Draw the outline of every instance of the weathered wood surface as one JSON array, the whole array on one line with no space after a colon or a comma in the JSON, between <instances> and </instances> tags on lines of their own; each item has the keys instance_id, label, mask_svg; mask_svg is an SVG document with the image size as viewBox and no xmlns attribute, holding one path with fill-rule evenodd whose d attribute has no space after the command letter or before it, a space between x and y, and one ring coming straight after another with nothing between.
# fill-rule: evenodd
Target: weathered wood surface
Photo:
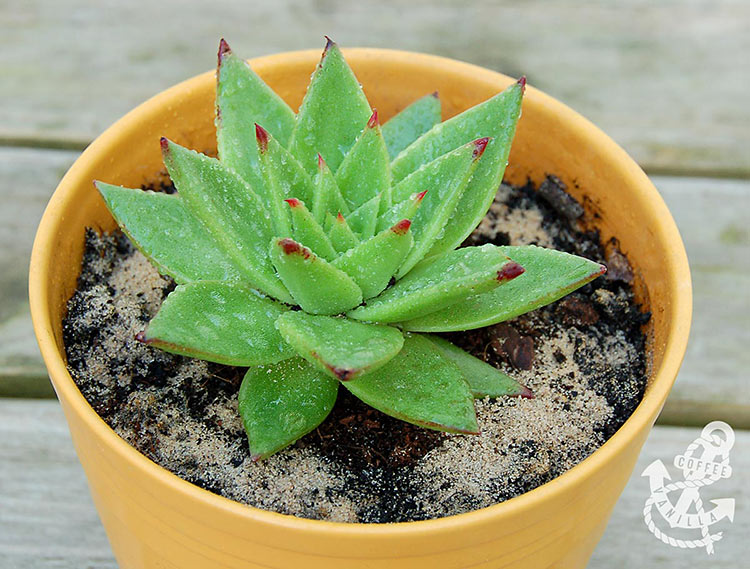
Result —
<instances>
[{"instance_id":1,"label":"weathered wood surface","mask_svg":"<svg viewBox=\"0 0 750 569\"><path fill-rule=\"evenodd\" d=\"M665 198L679 226L690 257L695 290L695 314L688 352L676 385L661 419L673 424L705 424L708 420L722 418L737 427L750 428L750 391L747 387L747 371L750 364L750 293L750 231L747 225L747 213L750 209L750 182L742 181L669 177L654 177L655 183ZM0 188L0 193L8 206L0 209L0 239L5 245L0 251L0 290L3 301L0 307L0 396L52 396L28 316L27 287L28 258L35 230L45 205L57 182L77 154L67 150L17 149L0 149L0 179L7 180Z\"/></svg>"},{"instance_id":2,"label":"weathered wood surface","mask_svg":"<svg viewBox=\"0 0 750 569\"><path fill-rule=\"evenodd\" d=\"M750 107L747 102L750 79L750 3L745 0L697 0L593 2L589 0L549 0L461 2L442 0L317 1L185 2L177 0L116 2L12 0L4 2L0 17L0 141L16 145L72 147L84 144L137 104L166 87L212 67L219 37L226 36L237 52L250 57L282 51L322 47L324 33L334 37L342 46L376 46L433 53L468 61L516 76L526 74L531 82L586 115L623 145L647 169L664 173L702 172L707 175L748 175L750 171Z\"/></svg>"},{"instance_id":3,"label":"weathered wood surface","mask_svg":"<svg viewBox=\"0 0 750 569\"><path fill-rule=\"evenodd\" d=\"M106 538L89 496L82 470L75 456L61 410L54 400L0 400L0 512L0 566L4 569L79 569L87 567L101 569L116 568ZM737 432L737 441L730 457L735 475L703 491L704 502L719 498L736 498L736 512L734 524L724 520L715 530L723 530L724 538L716 544L716 554L709 558L704 551L675 549L658 542L647 530L642 517L643 504L649 493L648 481L639 475L647 465L657 458L668 464L699 434L700 429L688 428L657 427L651 433L631 479L613 514L608 528L590 564L590 569L641 567L664 569L691 567L698 569L739 567L750 551L747 535L750 531L748 472L750 468L750 432Z\"/></svg>"}]
</instances>

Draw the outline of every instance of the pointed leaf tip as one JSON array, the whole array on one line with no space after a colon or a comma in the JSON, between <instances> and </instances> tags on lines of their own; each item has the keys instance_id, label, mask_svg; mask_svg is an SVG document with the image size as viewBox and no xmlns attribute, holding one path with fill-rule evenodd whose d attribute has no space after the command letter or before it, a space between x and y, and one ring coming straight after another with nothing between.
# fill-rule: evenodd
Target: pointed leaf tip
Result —
<instances>
[{"instance_id":1,"label":"pointed leaf tip","mask_svg":"<svg viewBox=\"0 0 750 569\"><path fill-rule=\"evenodd\" d=\"M282 248L284 254L289 255L298 254L302 256L306 259L310 257L310 252L309 250L292 239L288 238L283 238L278 241L278 245Z\"/></svg>"},{"instance_id":2,"label":"pointed leaf tip","mask_svg":"<svg viewBox=\"0 0 750 569\"><path fill-rule=\"evenodd\" d=\"M167 152L169 148L169 140L165 137L161 137L160 140L160 145L163 152Z\"/></svg>"},{"instance_id":3,"label":"pointed leaf tip","mask_svg":"<svg viewBox=\"0 0 750 569\"><path fill-rule=\"evenodd\" d=\"M527 387L522 385L522 389L518 396L522 398L529 399L535 399L535 396L532 390Z\"/></svg>"},{"instance_id":4,"label":"pointed leaf tip","mask_svg":"<svg viewBox=\"0 0 750 569\"><path fill-rule=\"evenodd\" d=\"M427 190L425 190L423 191L418 193L417 196L417 200L421 202L425 196L427 192Z\"/></svg>"},{"instance_id":5,"label":"pointed leaf tip","mask_svg":"<svg viewBox=\"0 0 750 569\"><path fill-rule=\"evenodd\" d=\"M296 198L292 198L288 199L283 200L292 208L299 207L301 204L300 200Z\"/></svg>"},{"instance_id":6,"label":"pointed leaf tip","mask_svg":"<svg viewBox=\"0 0 750 569\"><path fill-rule=\"evenodd\" d=\"M371 129L376 127L379 124L378 113L377 109L373 109L373 110L372 114L367 123L367 127Z\"/></svg>"},{"instance_id":7,"label":"pointed leaf tip","mask_svg":"<svg viewBox=\"0 0 750 569\"><path fill-rule=\"evenodd\" d=\"M526 76L522 76L517 82L520 86L523 94L525 92L527 82L527 80Z\"/></svg>"},{"instance_id":8,"label":"pointed leaf tip","mask_svg":"<svg viewBox=\"0 0 750 569\"><path fill-rule=\"evenodd\" d=\"M218 54L219 65L226 54L231 53L231 49L229 45L224 38L220 39Z\"/></svg>"},{"instance_id":9,"label":"pointed leaf tip","mask_svg":"<svg viewBox=\"0 0 750 569\"><path fill-rule=\"evenodd\" d=\"M336 219L340 222L344 222L345 220L345 219L341 212L338 212Z\"/></svg>"},{"instance_id":10,"label":"pointed leaf tip","mask_svg":"<svg viewBox=\"0 0 750 569\"><path fill-rule=\"evenodd\" d=\"M510 262L497 272L497 280L502 283L509 281L519 276L525 272L525 269L519 264L515 262Z\"/></svg>"},{"instance_id":11,"label":"pointed leaf tip","mask_svg":"<svg viewBox=\"0 0 750 569\"><path fill-rule=\"evenodd\" d=\"M268 132L256 122L255 127L256 133L256 137L260 152L263 153L268 149L269 136Z\"/></svg>"},{"instance_id":12,"label":"pointed leaf tip","mask_svg":"<svg viewBox=\"0 0 750 569\"><path fill-rule=\"evenodd\" d=\"M483 154L490 140L490 137L486 137L475 140L474 143L475 147L473 152L473 156L474 160L478 160Z\"/></svg>"},{"instance_id":13,"label":"pointed leaf tip","mask_svg":"<svg viewBox=\"0 0 750 569\"><path fill-rule=\"evenodd\" d=\"M141 343L147 344L148 342L146 338L145 331L145 330L138 332L135 336L135 340Z\"/></svg>"},{"instance_id":14,"label":"pointed leaf tip","mask_svg":"<svg viewBox=\"0 0 750 569\"><path fill-rule=\"evenodd\" d=\"M323 169L326 165L325 161L321 154L319 153L317 154L318 160L318 167L319 169Z\"/></svg>"},{"instance_id":15,"label":"pointed leaf tip","mask_svg":"<svg viewBox=\"0 0 750 569\"><path fill-rule=\"evenodd\" d=\"M391 228L392 232L398 235L403 235L408 231L412 223L409 219L405 219L400 221Z\"/></svg>"},{"instance_id":16,"label":"pointed leaf tip","mask_svg":"<svg viewBox=\"0 0 750 569\"><path fill-rule=\"evenodd\" d=\"M431 92L431 96L435 98L435 99L439 99L439 92L437 90L432 93Z\"/></svg>"},{"instance_id":17,"label":"pointed leaf tip","mask_svg":"<svg viewBox=\"0 0 750 569\"><path fill-rule=\"evenodd\" d=\"M324 46L323 58L328 53L330 49L336 45L336 44L329 36L325 35L326 43L325 48Z\"/></svg>"}]
</instances>

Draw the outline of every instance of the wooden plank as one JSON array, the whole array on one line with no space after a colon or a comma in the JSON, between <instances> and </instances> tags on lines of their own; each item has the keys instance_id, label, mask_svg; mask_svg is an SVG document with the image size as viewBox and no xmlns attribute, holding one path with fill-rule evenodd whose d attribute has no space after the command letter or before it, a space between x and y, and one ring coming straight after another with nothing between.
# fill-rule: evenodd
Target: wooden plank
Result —
<instances>
[{"instance_id":1,"label":"wooden plank","mask_svg":"<svg viewBox=\"0 0 750 569\"><path fill-rule=\"evenodd\" d=\"M71 569L86 568L117 569L108 542L91 500L83 472L75 456L69 433L57 401L0 399L0 486L0 566L9 569Z\"/></svg>"},{"instance_id":2,"label":"wooden plank","mask_svg":"<svg viewBox=\"0 0 750 569\"><path fill-rule=\"evenodd\" d=\"M28 265L34 235L45 206L59 180L77 156L78 152L3 148L0 152L0 177L3 181L0 191L0 198L5 207L0 208L0 242L4 244L0 250L0 362L0 395L53 396L33 333L28 308Z\"/></svg>"},{"instance_id":3,"label":"wooden plank","mask_svg":"<svg viewBox=\"0 0 750 569\"><path fill-rule=\"evenodd\" d=\"M750 230L747 223L750 206L750 183L726 180L675 178L655 178L655 183L661 192L679 227L688 253L694 289L694 315L687 352L677 381L660 418L664 422L681 425L702 425L713 419L723 419L738 428L750 428L750 391L747 387L747 371L750 367L750 289Z\"/></svg>"},{"instance_id":4,"label":"wooden plank","mask_svg":"<svg viewBox=\"0 0 750 569\"><path fill-rule=\"evenodd\" d=\"M291 50L323 47L323 34L329 34L344 46L373 46L427 52L468 61L515 76L526 74L531 84L566 102L608 132L648 169L655 171L737 176L750 173L750 107L747 98L750 6L745 0L684 0L678 3L637 0L610 2L532 0L513 4L500 0L467 3L429 0L362 2L352 3L345 0L252 2L177 0L93 3L87 0L15 0L5 4L0 17L0 66L4 79L0 87L0 143L83 145L131 108L160 90L213 67L218 39L223 34L238 52L248 57Z\"/></svg>"},{"instance_id":5,"label":"wooden plank","mask_svg":"<svg viewBox=\"0 0 750 569\"><path fill-rule=\"evenodd\" d=\"M59 405L53 401L0 399L0 503L0 566L6 568L43 569L116 568L106 538L90 499L81 467L77 461ZM639 475L649 463L658 458L667 463L698 435L700 429L657 427L651 433L634 473L612 517L608 528L590 564L590 569L639 566L664 569L690 566L699 569L737 567L743 553L749 553L746 537L750 529L748 475L750 468L750 432L738 430L736 444L730 456L735 475L704 491L704 502L721 497L735 497L737 509L734 523L721 522L724 538L716 544L716 554L710 558L703 551L674 549L659 542L646 530L641 513L648 491L648 481Z\"/></svg>"},{"instance_id":6,"label":"wooden plank","mask_svg":"<svg viewBox=\"0 0 750 569\"><path fill-rule=\"evenodd\" d=\"M669 546L657 540L648 530L643 517L644 504L650 493L648 479L640 476L644 469L656 459L662 460L672 476L672 482L682 480L681 475L672 464L674 456L685 452L686 447L701 434L699 428L655 427L640 456L635 470L614 511L604 535L589 564L588 569L602 569L644 567L651 569L735 569L745 565L750 551L750 542L746 539L750 532L750 488L750 431L735 431L736 443L730 454L730 464L733 470L732 477L700 490L706 511L714 506L709 501L724 498L734 498L736 510L733 524L724 519L711 528L711 532L723 531L723 538L715 544L715 553L709 556L704 549L682 549ZM701 536L696 531L672 530L654 511L653 520L662 531L684 539L695 539ZM668 495L674 504L679 494Z\"/></svg>"}]
</instances>

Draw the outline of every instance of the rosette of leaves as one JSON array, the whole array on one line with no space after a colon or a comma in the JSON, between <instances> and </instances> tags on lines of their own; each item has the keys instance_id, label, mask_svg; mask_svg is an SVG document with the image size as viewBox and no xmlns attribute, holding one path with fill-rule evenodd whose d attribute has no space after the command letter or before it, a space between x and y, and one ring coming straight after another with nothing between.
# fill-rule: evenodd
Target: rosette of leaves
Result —
<instances>
[{"instance_id":1,"label":"rosette of leaves","mask_svg":"<svg viewBox=\"0 0 750 569\"><path fill-rule=\"evenodd\" d=\"M172 195L95 183L122 230L162 274L172 277L178 285L138 339L166 351L248 369L239 392L239 407L253 456L260 459L278 451L317 427L332 410L340 385L379 411L424 427L458 433L478 433L474 397L531 396L527 388L433 333L473 329L506 320L555 300L601 274L603 267L585 259L540 247L459 246L485 215L501 182L520 111L525 84L523 79L486 101L442 123L438 95L425 95L382 125L338 47L329 40L297 114L221 41L217 74L216 117L218 160L162 139L163 159L178 193Z\"/></svg>"}]
</instances>

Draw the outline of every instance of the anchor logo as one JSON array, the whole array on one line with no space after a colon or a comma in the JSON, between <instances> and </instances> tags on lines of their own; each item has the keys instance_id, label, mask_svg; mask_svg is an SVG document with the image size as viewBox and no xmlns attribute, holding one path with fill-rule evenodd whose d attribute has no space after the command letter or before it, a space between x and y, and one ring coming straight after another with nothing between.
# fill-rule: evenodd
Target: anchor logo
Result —
<instances>
[{"instance_id":1,"label":"anchor logo","mask_svg":"<svg viewBox=\"0 0 750 569\"><path fill-rule=\"evenodd\" d=\"M691 443L682 454L675 456L673 465L682 471L683 480L664 484L672 479L662 460L655 460L641 474L649 479L651 494L645 503L643 513L645 522L650 532L664 543L679 548L705 548L708 555L714 553L714 543L722 538L722 532L711 533L711 526L726 518L733 523L735 500L727 498L712 500L713 507L706 511L700 494L701 489L731 475L732 471L729 461L729 453L735 442L734 432L728 424L715 420L704 427L700 436ZM652 511L654 507L671 528L678 528L686 530L700 530L702 537L692 540L677 539L660 530L652 518ZM668 495L679 491L679 496L674 504Z\"/></svg>"}]
</instances>

